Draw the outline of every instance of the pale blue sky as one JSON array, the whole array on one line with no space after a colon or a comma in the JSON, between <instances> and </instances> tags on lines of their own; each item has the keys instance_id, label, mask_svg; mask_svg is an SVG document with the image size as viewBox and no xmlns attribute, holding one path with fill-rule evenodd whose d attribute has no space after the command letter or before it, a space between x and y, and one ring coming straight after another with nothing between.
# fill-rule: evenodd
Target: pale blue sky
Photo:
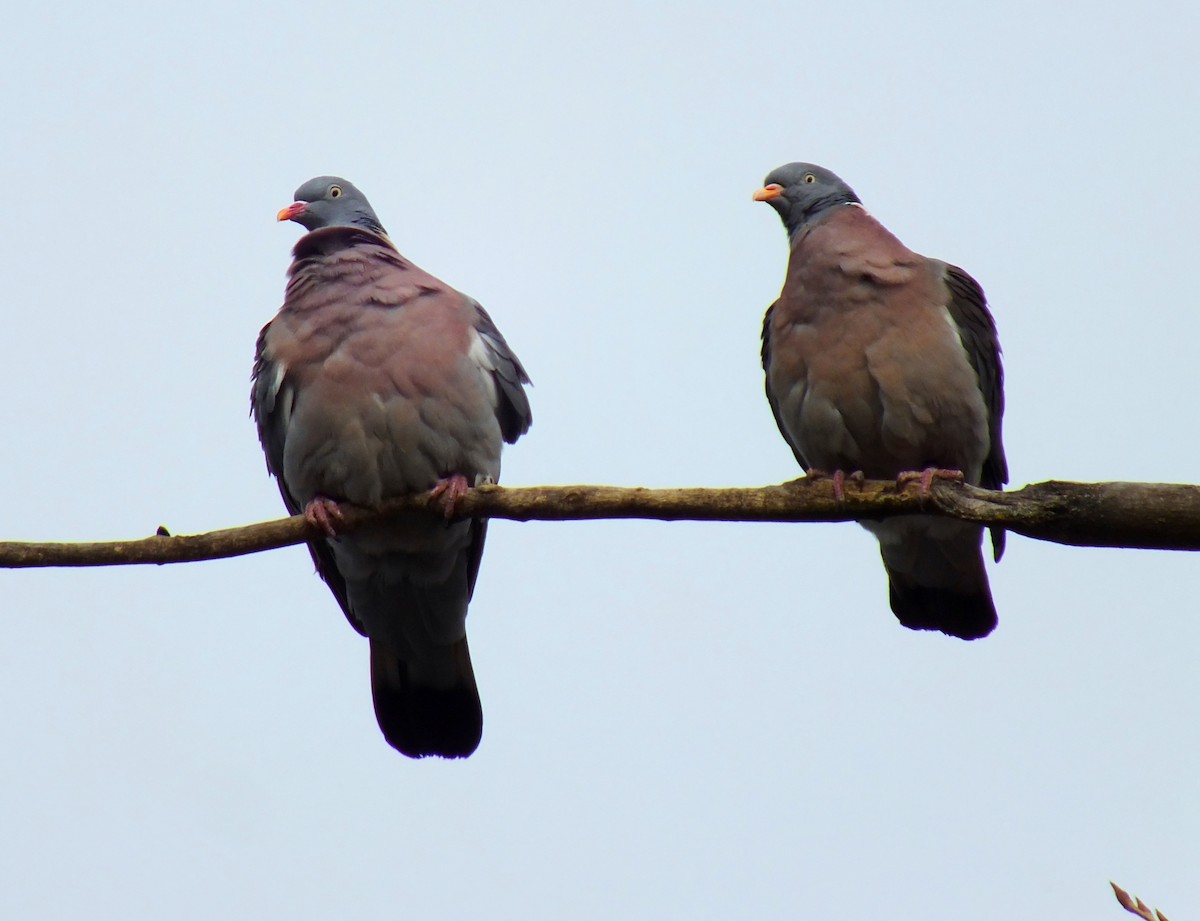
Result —
<instances>
[{"instance_id":1,"label":"pale blue sky","mask_svg":"<svg viewBox=\"0 0 1200 921\"><path fill-rule=\"evenodd\" d=\"M990 294L1009 373L1006 440L1014 485L1050 478L1198 481L1196 264L1200 90L1196 5L791 3L423 4L212 3L193 8L115 2L31 4L9 11L0 56L5 432L3 539L98 539L205 530L275 517L282 511L246 412L256 332L277 310L296 228L273 219L304 179L336 172L360 185L407 256L484 303L533 375L534 428L504 459L507 484L757 485L798 475L763 397L757 333L783 276L787 242L775 212L749 198L770 168L801 158L835 169L910 247L964 266ZM365 643L350 629L301 548L229 561L151 569L0 571L4 640L0 647L0 918L319 918L672 919L788 918L905 919L1122 918L1106 884L1111 877L1174 917L1198 917L1200 731L1198 560L1194 555L1066 548L1015 538L991 575L1001 627L977 644L902 630L891 615L873 538L854 526L495 522L468 624L485 713L484 743L467 763L409 762L384 744L371 713Z\"/></svg>"}]
</instances>

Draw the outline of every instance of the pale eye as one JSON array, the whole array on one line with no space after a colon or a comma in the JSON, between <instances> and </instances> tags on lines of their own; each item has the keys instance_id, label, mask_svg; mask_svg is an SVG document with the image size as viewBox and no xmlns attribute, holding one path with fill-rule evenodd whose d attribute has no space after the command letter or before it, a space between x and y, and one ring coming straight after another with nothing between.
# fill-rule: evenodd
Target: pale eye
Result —
<instances>
[{"instance_id":1,"label":"pale eye","mask_svg":"<svg viewBox=\"0 0 1200 921\"><path fill-rule=\"evenodd\" d=\"M336 185L332 185L327 193L329 198L337 198L342 196L343 192L342 188Z\"/></svg>"},{"instance_id":2,"label":"pale eye","mask_svg":"<svg viewBox=\"0 0 1200 921\"><path fill-rule=\"evenodd\" d=\"M807 184L815 183L816 179L815 175L811 173L807 173L803 178L803 182Z\"/></svg>"}]
</instances>

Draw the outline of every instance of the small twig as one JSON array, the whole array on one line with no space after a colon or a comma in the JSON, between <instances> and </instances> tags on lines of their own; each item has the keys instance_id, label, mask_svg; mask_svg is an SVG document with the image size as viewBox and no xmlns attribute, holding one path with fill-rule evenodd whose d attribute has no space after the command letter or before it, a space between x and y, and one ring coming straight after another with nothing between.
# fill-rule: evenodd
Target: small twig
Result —
<instances>
[{"instance_id":1,"label":"small twig","mask_svg":"<svg viewBox=\"0 0 1200 921\"><path fill-rule=\"evenodd\" d=\"M1110 881L1111 886L1118 901L1126 910L1148 921L1169 921L1158 909L1153 911L1139 898L1135 898L1116 884Z\"/></svg>"}]
</instances>

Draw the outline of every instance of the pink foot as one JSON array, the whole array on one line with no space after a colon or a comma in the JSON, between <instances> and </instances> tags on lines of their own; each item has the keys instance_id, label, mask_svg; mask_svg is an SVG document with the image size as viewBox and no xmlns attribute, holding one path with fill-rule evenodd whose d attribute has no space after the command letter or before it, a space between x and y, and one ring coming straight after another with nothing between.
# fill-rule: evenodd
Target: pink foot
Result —
<instances>
[{"instance_id":1,"label":"pink foot","mask_svg":"<svg viewBox=\"0 0 1200 921\"><path fill-rule=\"evenodd\" d=\"M926 498L930 496L932 484L935 479L940 479L963 483L964 479L963 471L931 467L921 471L906 471L897 475L896 482L898 487L904 487L908 482L919 481L920 485L920 495Z\"/></svg>"},{"instance_id":2,"label":"pink foot","mask_svg":"<svg viewBox=\"0 0 1200 921\"><path fill-rule=\"evenodd\" d=\"M829 478L833 480L832 486L835 500L840 503L845 502L845 482L849 480L860 486L865 480L865 474L859 469L847 475L842 469L833 470L832 474L814 468L807 471L807 477L815 479Z\"/></svg>"},{"instance_id":3,"label":"pink foot","mask_svg":"<svg viewBox=\"0 0 1200 921\"><path fill-rule=\"evenodd\" d=\"M845 471L838 469L833 472L832 479L832 483L835 500L840 503L844 502L845 498L844 483L845 485Z\"/></svg>"},{"instance_id":4,"label":"pink foot","mask_svg":"<svg viewBox=\"0 0 1200 921\"><path fill-rule=\"evenodd\" d=\"M457 503L467 493L469 488L466 478L460 474L455 474L449 477L440 479L431 490L429 499L430 503L439 505L445 517L449 519L454 517Z\"/></svg>"},{"instance_id":5,"label":"pink foot","mask_svg":"<svg viewBox=\"0 0 1200 921\"><path fill-rule=\"evenodd\" d=\"M305 507L303 513L306 520L323 531L330 537L337 537L337 530L335 522L339 523L343 521L344 517L337 503L333 500L324 496L316 496Z\"/></svg>"}]
</instances>

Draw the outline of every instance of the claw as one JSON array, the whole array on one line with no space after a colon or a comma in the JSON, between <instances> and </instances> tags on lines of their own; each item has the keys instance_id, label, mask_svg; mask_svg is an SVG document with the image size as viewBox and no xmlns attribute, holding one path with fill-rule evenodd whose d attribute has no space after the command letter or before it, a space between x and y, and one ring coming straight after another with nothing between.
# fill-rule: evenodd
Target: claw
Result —
<instances>
[{"instance_id":1,"label":"claw","mask_svg":"<svg viewBox=\"0 0 1200 921\"><path fill-rule=\"evenodd\" d=\"M455 474L449 477L440 479L431 490L429 500L431 504L439 505L445 517L449 519L454 517L457 503L468 491L469 487L465 477L460 474Z\"/></svg>"},{"instance_id":2,"label":"claw","mask_svg":"<svg viewBox=\"0 0 1200 921\"><path fill-rule=\"evenodd\" d=\"M834 499L840 504L845 502L845 492L844 488L845 478L845 471L838 469L832 473L833 487Z\"/></svg>"},{"instance_id":3,"label":"claw","mask_svg":"<svg viewBox=\"0 0 1200 921\"><path fill-rule=\"evenodd\" d=\"M848 480L855 483L861 489L862 484L865 480L865 474L860 470L856 470L848 474L842 469L836 469L831 474L816 468L808 470L806 476L813 479L831 478L833 480L832 487L835 499L839 503L843 503L845 499L845 484Z\"/></svg>"},{"instance_id":4,"label":"claw","mask_svg":"<svg viewBox=\"0 0 1200 921\"><path fill-rule=\"evenodd\" d=\"M931 493L932 482L936 479L940 479L963 483L965 479L963 472L958 470L930 467L922 471L906 471L898 474L896 480L897 486L902 488L910 482L919 481L920 485L919 494L924 498L928 498Z\"/></svg>"},{"instance_id":5,"label":"claw","mask_svg":"<svg viewBox=\"0 0 1200 921\"><path fill-rule=\"evenodd\" d=\"M345 519L336 501L324 496L315 496L304 508L303 515L308 522L324 531L330 537L336 537L338 532L336 525Z\"/></svg>"}]
</instances>

